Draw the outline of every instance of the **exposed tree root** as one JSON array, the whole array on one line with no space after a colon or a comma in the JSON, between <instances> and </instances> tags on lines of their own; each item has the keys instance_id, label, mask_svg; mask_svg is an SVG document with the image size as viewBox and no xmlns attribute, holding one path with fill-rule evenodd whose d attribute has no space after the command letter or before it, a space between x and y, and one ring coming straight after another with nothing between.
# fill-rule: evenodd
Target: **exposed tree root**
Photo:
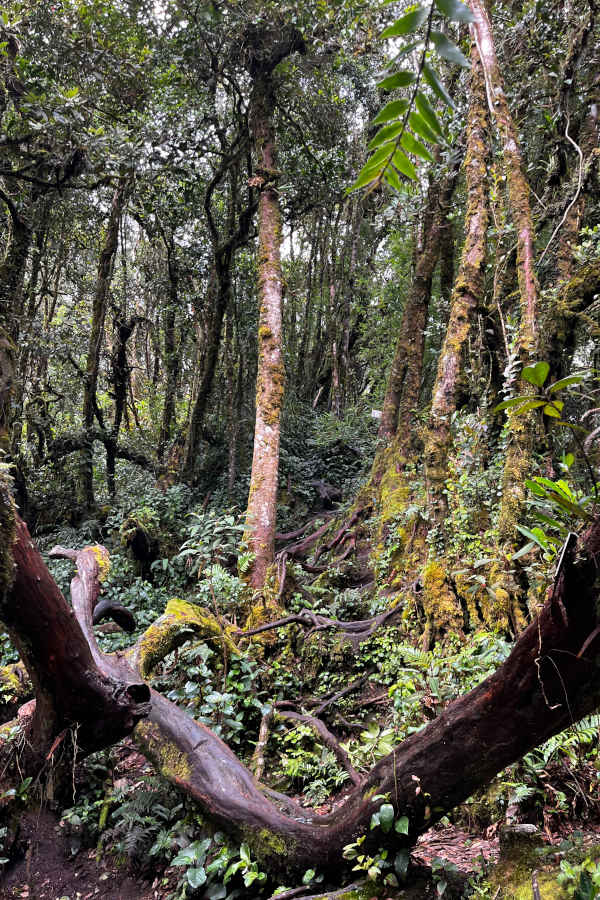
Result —
<instances>
[{"instance_id":1,"label":"exposed tree root","mask_svg":"<svg viewBox=\"0 0 600 900\"><path fill-rule=\"evenodd\" d=\"M345 622L337 620L315 613L311 610L305 609L298 613L262 625L252 629L235 632L238 638L250 637L267 631L293 624L299 624L309 629L305 636L307 640L313 633L329 629L341 631L356 648L376 631L376 629L387 622L394 616L401 612L400 608L393 607L369 619Z\"/></svg>"}]
</instances>

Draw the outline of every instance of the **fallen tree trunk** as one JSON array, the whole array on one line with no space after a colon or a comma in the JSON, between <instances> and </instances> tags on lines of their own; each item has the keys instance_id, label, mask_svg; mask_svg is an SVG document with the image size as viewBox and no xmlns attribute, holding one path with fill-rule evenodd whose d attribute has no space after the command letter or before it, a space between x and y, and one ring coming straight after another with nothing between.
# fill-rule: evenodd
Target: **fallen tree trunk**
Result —
<instances>
[{"instance_id":1,"label":"fallen tree trunk","mask_svg":"<svg viewBox=\"0 0 600 900\"><path fill-rule=\"evenodd\" d=\"M322 816L298 807L262 787L225 744L207 728L152 690L149 716L135 726L134 736L141 750L171 782L194 798L208 817L237 838L247 841L262 864L272 872L301 873L318 861L319 870L341 873L343 847L366 832L363 848L389 846L391 850L406 847L446 813L535 746L600 706L600 575L600 518L577 545L564 554L563 566L537 620L523 632L506 662L479 686L447 707L433 722L411 736L375 766L332 815ZM60 697L63 708L71 703L71 721L90 719L80 699L64 690L62 683L73 684L83 664L85 671L97 671L97 683L138 685L145 666L145 642L156 655L156 647L145 634L128 654L105 655L96 646L92 623L93 610L98 594L98 547L66 554L75 560L78 572L71 587L74 613L90 646L49 659L49 641L39 641L25 659L42 697ZM14 553L18 571L11 594L27 608L30 587L35 589L35 598L49 614L56 605L56 619L45 618L45 629L74 626L41 560L34 556L25 526L19 528ZM388 796L397 816L408 817L408 835L369 830L371 816L381 805L381 795ZM31 607L13 627L22 636L21 645L33 639L39 628L32 623ZM36 672L51 670L54 679L42 684ZM110 739L116 739L121 728L109 722ZM180 623L185 626L185 612L181 612ZM60 648L66 642L54 636Z\"/></svg>"}]
</instances>

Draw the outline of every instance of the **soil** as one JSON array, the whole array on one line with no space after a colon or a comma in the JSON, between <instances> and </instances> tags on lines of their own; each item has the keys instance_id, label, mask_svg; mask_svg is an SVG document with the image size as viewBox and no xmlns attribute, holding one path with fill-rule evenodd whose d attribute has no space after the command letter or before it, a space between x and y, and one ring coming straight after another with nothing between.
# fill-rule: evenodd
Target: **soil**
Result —
<instances>
[{"instance_id":1,"label":"soil","mask_svg":"<svg viewBox=\"0 0 600 900\"><path fill-rule=\"evenodd\" d=\"M138 881L116 864L115 858L108 855L96 859L96 850L84 850L72 856L68 838L60 827L56 815L44 810L25 814L20 819L19 843L25 853L4 874L0 883L0 900L89 900L99 898L110 898L114 900L154 900L162 895L148 882Z\"/></svg>"}]
</instances>

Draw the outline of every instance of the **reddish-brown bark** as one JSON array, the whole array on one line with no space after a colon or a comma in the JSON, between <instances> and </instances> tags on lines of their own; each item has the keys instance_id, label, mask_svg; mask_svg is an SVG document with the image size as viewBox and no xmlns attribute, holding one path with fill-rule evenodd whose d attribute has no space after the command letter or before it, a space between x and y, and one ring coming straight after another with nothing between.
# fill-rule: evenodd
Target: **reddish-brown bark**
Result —
<instances>
[{"instance_id":1,"label":"reddish-brown bark","mask_svg":"<svg viewBox=\"0 0 600 900\"><path fill-rule=\"evenodd\" d=\"M109 746L132 730L136 723L148 710L149 689L137 678L122 679L99 667L94 649L87 632L79 626L77 609L70 609L51 576L29 534L26 524L17 515L15 540L12 550L15 564L14 579L0 606L0 615L28 671L36 692L37 702L30 733L30 743L39 758L47 750L53 738L70 726L77 726L77 743L83 753ZM95 557L90 550L89 566L84 575L88 582L87 597L90 619L99 590Z\"/></svg>"},{"instance_id":2,"label":"reddish-brown bark","mask_svg":"<svg viewBox=\"0 0 600 900\"><path fill-rule=\"evenodd\" d=\"M300 34L293 28L280 30L264 28L248 33L249 48L247 66L253 78L251 102L251 123L257 158L257 175L253 180L260 191L258 217L258 292L259 306L258 361L253 461L246 517L248 545L255 556L249 574L250 585L258 590L264 586L268 570L274 559L279 456L280 422L284 391L285 373L282 350L282 280L280 256L281 230L281 217L277 187L276 146L273 120L275 105L273 70L280 61L295 51L303 51L304 43Z\"/></svg>"},{"instance_id":3,"label":"reddish-brown bark","mask_svg":"<svg viewBox=\"0 0 600 900\"><path fill-rule=\"evenodd\" d=\"M423 220L422 243L418 250L414 276L410 292L405 302L396 349L389 374L378 434L379 438L388 443L397 432L408 436L412 433L411 420L418 403L421 385L425 332L430 299L433 274L439 257L440 235L444 224L443 215L448 208L456 181L456 171L452 171L442 183L434 180L430 183Z\"/></svg>"}]
</instances>

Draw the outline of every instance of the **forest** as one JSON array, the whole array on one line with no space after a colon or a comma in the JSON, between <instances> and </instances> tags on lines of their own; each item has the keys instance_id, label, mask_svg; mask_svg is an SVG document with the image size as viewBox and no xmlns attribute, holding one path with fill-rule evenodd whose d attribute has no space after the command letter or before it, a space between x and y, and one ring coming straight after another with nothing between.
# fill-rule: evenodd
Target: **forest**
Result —
<instances>
[{"instance_id":1,"label":"forest","mask_svg":"<svg viewBox=\"0 0 600 900\"><path fill-rule=\"evenodd\" d=\"M600 895L600 13L596 0L296 0L1 0L0 19L0 899L231 900L385 900L431 898L497 900L592 900Z\"/></svg>"}]
</instances>

